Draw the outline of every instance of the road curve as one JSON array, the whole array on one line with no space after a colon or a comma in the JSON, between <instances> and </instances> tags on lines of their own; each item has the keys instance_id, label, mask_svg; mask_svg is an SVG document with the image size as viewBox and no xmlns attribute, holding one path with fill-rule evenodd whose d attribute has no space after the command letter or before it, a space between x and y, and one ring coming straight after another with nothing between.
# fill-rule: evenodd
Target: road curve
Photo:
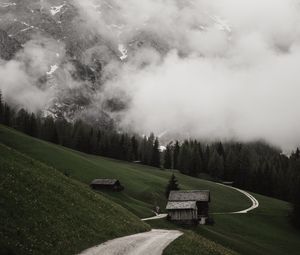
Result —
<instances>
[{"instance_id":1,"label":"road curve","mask_svg":"<svg viewBox=\"0 0 300 255\"><path fill-rule=\"evenodd\" d=\"M164 249L173 241L183 234L182 232L176 230L172 230L152 229L151 231L132 235L119 238L108 241L102 244L86 250L78 255L142 255L161 255Z\"/></svg>"},{"instance_id":2,"label":"road curve","mask_svg":"<svg viewBox=\"0 0 300 255\"><path fill-rule=\"evenodd\" d=\"M154 220L159 219L166 218L168 214L155 214L157 215L152 217L140 219L143 221Z\"/></svg>"},{"instance_id":3,"label":"road curve","mask_svg":"<svg viewBox=\"0 0 300 255\"><path fill-rule=\"evenodd\" d=\"M253 210L259 206L259 203L257 199L249 193L243 190L230 186L219 183L217 183L218 185L225 186L225 187L233 189L243 194L249 198L252 203L252 205L248 208L240 211L224 213L212 213L215 214L243 214L247 213L252 210Z\"/></svg>"}]
</instances>

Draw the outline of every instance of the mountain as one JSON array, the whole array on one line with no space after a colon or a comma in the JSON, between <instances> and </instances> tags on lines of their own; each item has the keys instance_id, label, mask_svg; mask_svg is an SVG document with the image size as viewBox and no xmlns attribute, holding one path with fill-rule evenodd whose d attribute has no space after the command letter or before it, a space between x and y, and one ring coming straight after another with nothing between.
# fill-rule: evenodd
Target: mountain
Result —
<instances>
[{"instance_id":1,"label":"mountain","mask_svg":"<svg viewBox=\"0 0 300 255\"><path fill-rule=\"evenodd\" d=\"M24 47L25 54L35 54L31 49L26 51L27 47L31 47L30 42L39 47L49 59L39 61L47 62L48 70L41 74L36 75L32 80L37 81L32 85L45 92L48 96L42 110L45 115L51 115L55 117L62 117L72 120L79 117L91 122L99 123L108 126L114 118L114 113L124 110L130 102L130 98L112 93L108 96L102 97L103 84L111 80L115 80L119 72L136 53L143 49L147 50L151 49L161 56L165 55L173 49L177 49L181 55L187 54L186 49L179 47L179 43L167 38L163 33L152 30L150 21L139 24L130 23L120 10L119 2L111 1L45 0L10 0L0 4L0 57L7 61L13 59L16 53ZM226 33L232 32L230 26L223 20L216 16L207 16L208 23L194 28L201 32L205 30L207 26L211 26ZM137 67L142 68L147 65L147 61L141 60ZM26 106L24 102L18 102L19 106ZM30 58L40 58L34 55ZM34 73L34 69L30 74Z\"/></svg>"},{"instance_id":2,"label":"mountain","mask_svg":"<svg viewBox=\"0 0 300 255\"><path fill-rule=\"evenodd\" d=\"M13 58L16 52L17 52L22 48L20 43L16 40L8 36L7 32L0 30L0 58L4 59L5 60L9 60Z\"/></svg>"}]
</instances>

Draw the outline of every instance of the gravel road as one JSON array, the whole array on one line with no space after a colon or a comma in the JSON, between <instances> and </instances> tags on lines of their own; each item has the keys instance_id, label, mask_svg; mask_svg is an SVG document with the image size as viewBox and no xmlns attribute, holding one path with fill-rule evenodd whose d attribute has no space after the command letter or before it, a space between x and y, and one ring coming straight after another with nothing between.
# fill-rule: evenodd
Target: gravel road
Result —
<instances>
[{"instance_id":1,"label":"gravel road","mask_svg":"<svg viewBox=\"0 0 300 255\"><path fill-rule=\"evenodd\" d=\"M86 250L78 255L161 255L163 251L170 243L183 234L182 232L175 230L171 230L153 229L151 231L119 238L108 241L102 244Z\"/></svg>"}]
</instances>

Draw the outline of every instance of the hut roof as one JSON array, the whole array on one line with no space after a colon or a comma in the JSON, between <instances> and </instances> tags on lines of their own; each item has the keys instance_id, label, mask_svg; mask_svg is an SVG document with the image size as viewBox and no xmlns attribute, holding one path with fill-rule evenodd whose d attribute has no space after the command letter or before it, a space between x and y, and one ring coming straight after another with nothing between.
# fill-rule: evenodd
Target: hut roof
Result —
<instances>
[{"instance_id":1,"label":"hut roof","mask_svg":"<svg viewBox=\"0 0 300 255\"><path fill-rule=\"evenodd\" d=\"M182 201L178 202L170 201L172 202L168 202L166 208L168 210L172 210L189 209L195 209L197 208L196 203L196 201Z\"/></svg>"},{"instance_id":2,"label":"hut roof","mask_svg":"<svg viewBox=\"0 0 300 255\"><path fill-rule=\"evenodd\" d=\"M91 184L106 185L114 185L119 181L116 179L96 179L92 181Z\"/></svg>"},{"instance_id":3,"label":"hut roof","mask_svg":"<svg viewBox=\"0 0 300 255\"><path fill-rule=\"evenodd\" d=\"M169 197L169 201L193 201L210 202L210 191L206 190L187 190L183 191L171 191Z\"/></svg>"}]
</instances>

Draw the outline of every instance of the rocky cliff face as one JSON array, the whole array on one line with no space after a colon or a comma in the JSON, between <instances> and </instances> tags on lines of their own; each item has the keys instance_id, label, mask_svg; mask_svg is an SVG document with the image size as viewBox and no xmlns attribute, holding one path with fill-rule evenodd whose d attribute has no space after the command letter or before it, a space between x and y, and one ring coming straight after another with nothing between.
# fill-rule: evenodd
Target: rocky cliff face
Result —
<instances>
[{"instance_id":1,"label":"rocky cliff face","mask_svg":"<svg viewBox=\"0 0 300 255\"><path fill-rule=\"evenodd\" d=\"M0 58L4 59L5 60L9 60L13 58L16 52L22 48L20 43L16 40L8 36L7 32L0 30Z\"/></svg>"}]
</instances>

